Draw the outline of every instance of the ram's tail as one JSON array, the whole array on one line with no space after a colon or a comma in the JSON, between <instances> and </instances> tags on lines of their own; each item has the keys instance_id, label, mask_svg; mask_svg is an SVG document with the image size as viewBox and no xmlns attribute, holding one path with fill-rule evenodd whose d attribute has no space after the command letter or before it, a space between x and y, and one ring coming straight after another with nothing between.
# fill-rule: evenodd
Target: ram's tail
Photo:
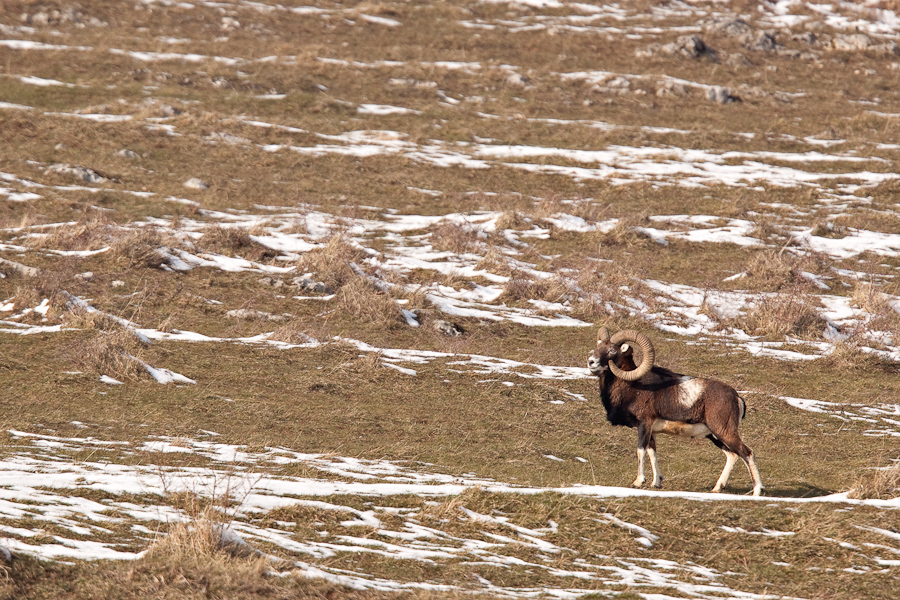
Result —
<instances>
[{"instance_id":1,"label":"ram's tail","mask_svg":"<svg viewBox=\"0 0 900 600\"><path fill-rule=\"evenodd\" d=\"M741 403L741 421L745 418L747 410L747 407L746 402L743 398L739 396L739 399Z\"/></svg>"}]
</instances>

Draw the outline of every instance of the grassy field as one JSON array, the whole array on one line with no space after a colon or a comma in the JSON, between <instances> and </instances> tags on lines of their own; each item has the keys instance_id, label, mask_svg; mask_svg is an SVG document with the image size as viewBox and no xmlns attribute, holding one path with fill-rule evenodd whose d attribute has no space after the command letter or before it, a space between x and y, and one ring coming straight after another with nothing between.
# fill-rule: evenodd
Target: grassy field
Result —
<instances>
[{"instance_id":1,"label":"grassy field","mask_svg":"<svg viewBox=\"0 0 900 600\"><path fill-rule=\"evenodd\" d=\"M588 4L544 0L326 3L166 0L51 2L9 0L0 4L0 532L11 559L1 563L0 598L580 597L645 598L893 598L900 574L900 288L900 178L897 173L900 65L896 3L629 2ZM633 490L636 433L609 425L585 363L600 326L638 329L652 338L660 365L734 385L749 405L741 435L757 456L766 494L755 500L746 471L737 468L724 495L710 495L724 457L706 440L660 439L663 490Z\"/></svg>"}]
</instances>

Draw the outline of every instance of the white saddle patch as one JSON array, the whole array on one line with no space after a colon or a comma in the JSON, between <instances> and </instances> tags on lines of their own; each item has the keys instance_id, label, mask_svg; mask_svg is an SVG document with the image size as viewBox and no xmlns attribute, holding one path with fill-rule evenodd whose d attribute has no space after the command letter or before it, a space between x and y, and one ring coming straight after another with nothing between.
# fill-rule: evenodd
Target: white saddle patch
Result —
<instances>
[{"instance_id":1,"label":"white saddle patch","mask_svg":"<svg viewBox=\"0 0 900 600\"><path fill-rule=\"evenodd\" d=\"M654 421L651 429L653 433L661 433L684 437L697 438L701 438L711 434L711 430L703 423L692 424L681 422L659 419Z\"/></svg>"},{"instance_id":2,"label":"white saddle patch","mask_svg":"<svg viewBox=\"0 0 900 600\"><path fill-rule=\"evenodd\" d=\"M684 378L678 387L677 401L684 407L689 408L693 406L705 390L706 382L704 379L696 378Z\"/></svg>"}]
</instances>

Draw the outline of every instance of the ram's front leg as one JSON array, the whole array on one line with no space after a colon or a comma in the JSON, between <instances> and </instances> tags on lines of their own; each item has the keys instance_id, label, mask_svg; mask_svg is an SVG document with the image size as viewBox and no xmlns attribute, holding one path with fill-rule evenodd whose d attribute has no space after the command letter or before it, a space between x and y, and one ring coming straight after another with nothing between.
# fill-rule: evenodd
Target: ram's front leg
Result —
<instances>
[{"instance_id":1,"label":"ram's front leg","mask_svg":"<svg viewBox=\"0 0 900 600\"><path fill-rule=\"evenodd\" d=\"M663 476L659 468L657 458L655 436L651 434L649 444L647 449L647 453L649 457L653 478L652 488L653 487L658 489L662 487Z\"/></svg>"},{"instance_id":2,"label":"ram's front leg","mask_svg":"<svg viewBox=\"0 0 900 600\"><path fill-rule=\"evenodd\" d=\"M640 423L637 428L638 432L638 446L637 450L638 462L638 472L637 477L631 486L637 488L642 487L645 481L644 473L645 469L645 459L647 455L651 438L650 433L650 428Z\"/></svg>"}]
</instances>

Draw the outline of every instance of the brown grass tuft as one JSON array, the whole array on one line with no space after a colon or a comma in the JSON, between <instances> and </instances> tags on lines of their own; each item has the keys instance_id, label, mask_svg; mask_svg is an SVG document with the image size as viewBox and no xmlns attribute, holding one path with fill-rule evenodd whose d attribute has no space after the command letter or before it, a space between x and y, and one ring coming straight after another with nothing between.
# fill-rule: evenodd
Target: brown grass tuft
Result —
<instances>
[{"instance_id":1,"label":"brown grass tuft","mask_svg":"<svg viewBox=\"0 0 900 600\"><path fill-rule=\"evenodd\" d=\"M531 224L525 215L517 211L506 211L496 220L496 226L498 230L515 229L513 230L530 229Z\"/></svg>"},{"instance_id":2,"label":"brown grass tuft","mask_svg":"<svg viewBox=\"0 0 900 600\"><path fill-rule=\"evenodd\" d=\"M283 342L291 344L303 344L315 341L314 338L302 330L304 323L297 319L292 319L273 332L269 339Z\"/></svg>"},{"instance_id":3,"label":"brown grass tuft","mask_svg":"<svg viewBox=\"0 0 900 600\"><path fill-rule=\"evenodd\" d=\"M391 296L374 288L368 281L360 277L356 277L341 287L336 294L336 310L344 312L370 323L390 326L405 323L400 306Z\"/></svg>"},{"instance_id":4,"label":"brown grass tuft","mask_svg":"<svg viewBox=\"0 0 900 600\"><path fill-rule=\"evenodd\" d=\"M794 288L788 291L760 297L756 305L735 320L734 325L751 335L756 335L779 340L787 336L795 336L815 339L820 338L825 328L826 322L818 313L816 309L819 302L816 297L799 288Z\"/></svg>"},{"instance_id":5,"label":"brown grass tuft","mask_svg":"<svg viewBox=\"0 0 900 600\"><path fill-rule=\"evenodd\" d=\"M90 330L94 329L107 332L115 332L122 329L122 325L109 315L99 311L88 311L74 306L59 316L68 328L83 329Z\"/></svg>"},{"instance_id":6,"label":"brown grass tuft","mask_svg":"<svg viewBox=\"0 0 900 600\"><path fill-rule=\"evenodd\" d=\"M517 270L505 286L503 293L499 298L500 301L516 301L533 299L554 302L561 302L575 297L567 281L560 277L537 279L533 278L527 274Z\"/></svg>"},{"instance_id":7,"label":"brown grass tuft","mask_svg":"<svg viewBox=\"0 0 900 600\"><path fill-rule=\"evenodd\" d=\"M253 228L213 226L208 228L204 231L199 243L204 248L210 251L223 254L238 255L248 260L257 262L277 256L277 252L252 240L251 236L262 232L263 225L257 224Z\"/></svg>"},{"instance_id":8,"label":"brown grass tuft","mask_svg":"<svg viewBox=\"0 0 900 600\"><path fill-rule=\"evenodd\" d=\"M136 380L147 374L140 360L141 346L134 334L126 330L120 328L112 332L105 332L97 330L95 334L88 339L76 344L73 349L73 353L77 362L85 367L101 374L120 380L125 379Z\"/></svg>"},{"instance_id":9,"label":"brown grass tuft","mask_svg":"<svg viewBox=\"0 0 900 600\"><path fill-rule=\"evenodd\" d=\"M900 497L900 462L895 462L886 468L874 470L866 469L857 479L848 495L850 498L863 499L891 499Z\"/></svg>"},{"instance_id":10,"label":"brown grass tuft","mask_svg":"<svg viewBox=\"0 0 900 600\"><path fill-rule=\"evenodd\" d=\"M335 290L358 277L350 266L350 262L359 262L367 256L363 250L353 245L340 233L331 238L324 247L314 249L302 256L298 262L299 272L311 272L329 288Z\"/></svg>"},{"instance_id":11,"label":"brown grass tuft","mask_svg":"<svg viewBox=\"0 0 900 600\"><path fill-rule=\"evenodd\" d=\"M113 242L110 252L111 257L118 263L124 263L126 268L159 268L166 263L167 254L163 248L181 245L179 240L154 227L145 227L130 231L124 235L119 237Z\"/></svg>"},{"instance_id":12,"label":"brown grass tuft","mask_svg":"<svg viewBox=\"0 0 900 600\"><path fill-rule=\"evenodd\" d=\"M97 250L112 243L116 236L116 227L109 222L104 213L86 213L83 217L74 224L48 228L45 233L26 238L25 245L34 248L72 251L73 250Z\"/></svg>"},{"instance_id":13,"label":"brown grass tuft","mask_svg":"<svg viewBox=\"0 0 900 600\"><path fill-rule=\"evenodd\" d=\"M248 558L260 556L250 546L229 540L227 535L222 535L228 527L219 508L208 506L190 520L177 523L170 528L167 535L154 541L147 550L147 557L151 558L162 555L168 558L187 559L210 558L222 555L240 558Z\"/></svg>"},{"instance_id":14,"label":"brown grass tuft","mask_svg":"<svg viewBox=\"0 0 900 600\"><path fill-rule=\"evenodd\" d=\"M594 235L602 246L623 247L630 247L646 245L653 243L652 239L638 229L640 220L626 217L619 220L611 230L605 233L597 233Z\"/></svg>"},{"instance_id":15,"label":"brown grass tuft","mask_svg":"<svg viewBox=\"0 0 900 600\"><path fill-rule=\"evenodd\" d=\"M631 300L636 299L650 305L655 303L655 295L640 279L640 273L618 263L599 263L588 260L576 277L577 297L572 303L572 313L576 318L593 321L622 317L630 312L624 307L633 305Z\"/></svg>"},{"instance_id":16,"label":"brown grass tuft","mask_svg":"<svg viewBox=\"0 0 900 600\"><path fill-rule=\"evenodd\" d=\"M824 258L816 253L808 252L799 257L789 252L770 250L765 250L754 255L747 265L747 277L737 281L739 285L767 291L778 291L795 288L806 289L812 289L816 287L810 280L803 276L801 272L824 273L829 271Z\"/></svg>"},{"instance_id":17,"label":"brown grass tuft","mask_svg":"<svg viewBox=\"0 0 900 600\"><path fill-rule=\"evenodd\" d=\"M479 232L464 225L452 222L443 222L432 229L431 236L431 243L434 248L441 251L447 251L460 254L471 252L477 249L481 240L479 236Z\"/></svg>"},{"instance_id":18,"label":"brown grass tuft","mask_svg":"<svg viewBox=\"0 0 900 600\"><path fill-rule=\"evenodd\" d=\"M821 365L833 370L848 371L875 371L891 373L897 373L897 365L881 355L870 350L865 346L861 345L856 335L846 340L833 344L830 352L819 361Z\"/></svg>"},{"instance_id":19,"label":"brown grass tuft","mask_svg":"<svg viewBox=\"0 0 900 600\"><path fill-rule=\"evenodd\" d=\"M50 300L51 309L47 316L53 316L59 313L66 302L66 298L62 294L65 284L72 275L71 263L65 261L57 264L60 270L42 270L34 277L25 277L19 278L15 290L15 304L18 310L30 307L35 307L45 299Z\"/></svg>"}]
</instances>

